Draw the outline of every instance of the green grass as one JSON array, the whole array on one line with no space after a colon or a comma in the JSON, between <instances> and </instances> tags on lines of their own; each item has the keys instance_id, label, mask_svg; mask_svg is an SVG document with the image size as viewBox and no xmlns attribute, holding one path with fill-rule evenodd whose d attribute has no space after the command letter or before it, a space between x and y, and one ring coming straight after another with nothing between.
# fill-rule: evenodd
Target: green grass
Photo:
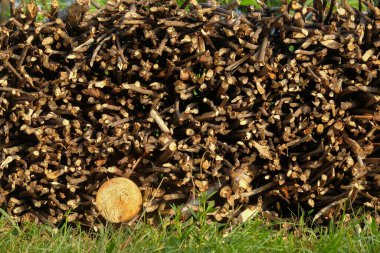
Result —
<instances>
[{"instance_id":1,"label":"green grass","mask_svg":"<svg viewBox=\"0 0 380 253\"><path fill-rule=\"evenodd\" d=\"M363 217L353 219L347 222L340 221L327 227L319 227L312 229L306 225L302 218L297 223L275 224L259 218L255 218L233 228L228 234L224 232L230 225L212 222L208 222L207 215L212 209L205 208L186 222L181 222L178 214L173 220L163 219L157 228L142 222L132 229L125 225L118 228L107 224L96 232L86 232L79 229L64 225L59 229L53 229L48 226L31 224L19 226L4 214L0 219L0 252L66 252L71 253L78 252L94 252L98 253L105 252L109 253L114 252L220 252L329 252L380 253L380 230L374 219L370 221Z\"/></svg>"}]
</instances>

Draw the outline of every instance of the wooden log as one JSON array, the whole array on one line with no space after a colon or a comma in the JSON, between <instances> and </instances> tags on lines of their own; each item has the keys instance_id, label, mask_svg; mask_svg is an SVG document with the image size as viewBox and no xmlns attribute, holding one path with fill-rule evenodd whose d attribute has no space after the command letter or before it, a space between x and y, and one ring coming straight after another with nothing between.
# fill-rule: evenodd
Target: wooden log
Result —
<instances>
[{"instance_id":1,"label":"wooden log","mask_svg":"<svg viewBox=\"0 0 380 253\"><path fill-rule=\"evenodd\" d=\"M128 221L138 214L142 206L142 197L141 193L136 184L132 181L126 178L114 178L109 180L102 184L97 193L96 198L96 205L101 215L107 220L111 222L116 223L124 222Z\"/></svg>"}]
</instances>

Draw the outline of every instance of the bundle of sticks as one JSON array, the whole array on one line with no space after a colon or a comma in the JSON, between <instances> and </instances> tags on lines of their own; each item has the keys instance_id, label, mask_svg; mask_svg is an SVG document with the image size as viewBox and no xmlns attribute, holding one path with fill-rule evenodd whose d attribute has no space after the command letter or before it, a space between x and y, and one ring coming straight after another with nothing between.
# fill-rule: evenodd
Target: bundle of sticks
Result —
<instances>
[{"instance_id":1,"label":"bundle of sticks","mask_svg":"<svg viewBox=\"0 0 380 253\"><path fill-rule=\"evenodd\" d=\"M144 215L173 215L172 204L181 204L184 218L197 208L202 194L215 202L216 210L209 216L218 221L237 221L253 210L260 212L271 219L288 216L299 208L313 213L318 222L338 217L344 208L363 206L378 213L380 192L379 83L380 9L368 0L362 0L358 10L345 1L315 1L312 7L302 1L286 1L279 7L271 7L260 1L260 7L246 7L244 14L235 10L239 5L236 1L223 7L211 2L186 1L181 7L175 1L125 0L110 0L105 7L88 13L88 1L76 1L74 8L59 13L54 0L50 12L44 12L45 22L37 22L38 9L32 1L25 9L13 7L11 20L0 29L0 206L17 221L39 220L55 226L65 219L91 225L101 221L94 199L101 184L114 177L125 177L135 182L142 193Z\"/></svg>"}]
</instances>

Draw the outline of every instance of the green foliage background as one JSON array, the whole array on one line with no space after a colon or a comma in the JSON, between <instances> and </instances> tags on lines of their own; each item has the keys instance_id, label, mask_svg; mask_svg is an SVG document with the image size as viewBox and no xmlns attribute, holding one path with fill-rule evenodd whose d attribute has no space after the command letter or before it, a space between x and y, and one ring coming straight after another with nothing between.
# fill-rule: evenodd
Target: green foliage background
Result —
<instances>
[{"instance_id":1,"label":"green foliage background","mask_svg":"<svg viewBox=\"0 0 380 253\"><path fill-rule=\"evenodd\" d=\"M49 9L50 7L51 0L34 0L41 8L45 9ZM282 1L280 0L262 0L267 4L271 6L276 6L280 5ZM257 7L257 0L241 0L241 5L245 6L250 5L256 5ZM73 1L74 0L59 0L61 7L63 7L67 5ZM348 1L353 7L358 7L359 5L360 0L350 0ZM99 3L100 5L104 5L107 0L93 0ZM232 0L219 0L220 3L224 4L234 1ZM21 0L20 2L24 4L28 3L31 0ZM305 4L312 4L313 0L307 0ZM181 4L186 1L184 0L177 0L178 3ZM377 4L379 0L375 0L373 1L376 5ZM290 0L286 1L290 2Z\"/></svg>"}]
</instances>

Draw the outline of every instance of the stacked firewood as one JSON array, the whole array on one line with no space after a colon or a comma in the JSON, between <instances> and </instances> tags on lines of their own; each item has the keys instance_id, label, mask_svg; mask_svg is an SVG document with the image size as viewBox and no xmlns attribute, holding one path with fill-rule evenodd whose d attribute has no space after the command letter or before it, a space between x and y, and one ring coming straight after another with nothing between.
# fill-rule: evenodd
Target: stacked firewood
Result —
<instances>
[{"instance_id":1,"label":"stacked firewood","mask_svg":"<svg viewBox=\"0 0 380 253\"><path fill-rule=\"evenodd\" d=\"M363 206L375 211L379 209L380 185L379 153L380 89L379 85L380 9L367 0L362 0L358 10L345 1L315 1L313 6L306 5L304 1L285 1L281 7L270 7L259 1L261 8L247 7L244 14L236 11L237 2L221 7L212 2L198 3L194 0L178 6L175 1L110 0L104 8L88 14L88 1L75 1L76 7L59 12L54 4L42 23L37 22L38 9L32 1L25 10L13 7L11 20L0 29L0 206L18 221L40 220L55 226L65 219L90 224L97 223L100 217L94 201L98 188L111 177L128 177L137 184L142 193L144 215L173 215L172 204L181 204L184 219L197 209L202 193L214 200L217 208L210 216L219 221L244 219L246 210L258 212L271 219L297 213L297 208L313 212L317 221L334 218L341 214L344 208Z\"/></svg>"}]
</instances>

